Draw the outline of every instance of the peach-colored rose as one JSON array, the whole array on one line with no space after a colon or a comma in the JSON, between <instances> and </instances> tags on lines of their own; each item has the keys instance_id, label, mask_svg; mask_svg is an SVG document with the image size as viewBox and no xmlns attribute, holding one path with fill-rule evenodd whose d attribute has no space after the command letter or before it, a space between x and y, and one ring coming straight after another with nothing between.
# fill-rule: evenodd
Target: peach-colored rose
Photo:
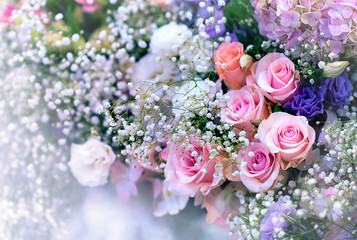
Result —
<instances>
[{"instance_id":1,"label":"peach-colored rose","mask_svg":"<svg viewBox=\"0 0 357 240\"><path fill-rule=\"evenodd\" d=\"M293 95L300 85L300 81L299 72L295 68L294 63L283 54L281 53L270 53L265 56L260 60L256 66L254 83L261 89L263 93L268 99L281 105L290 100L293 96Z\"/></svg>"},{"instance_id":2,"label":"peach-colored rose","mask_svg":"<svg viewBox=\"0 0 357 240\"><path fill-rule=\"evenodd\" d=\"M239 129L244 129L248 133L255 129L254 125L249 121L254 120L261 120L266 119L269 115L269 111L267 103L263 95L259 89L252 86L245 86L239 90L232 90L224 95L230 97L230 99L227 103L227 107L221 110L221 116L228 124L233 125Z\"/></svg>"},{"instance_id":3,"label":"peach-colored rose","mask_svg":"<svg viewBox=\"0 0 357 240\"><path fill-rule=\"evenodd\" d=\"M246 148L241 150L238 152L237 163L236 165L231 165L227 167L225 172L228 179L234 181L241 181L250 191L255 192L264 192L274 187L274 185L278 179L279 174L281 169L280 166L280 154L275 154L270 152L268 148L263 144L258 142L254 142ZM237 175L236 172L242 172Z\"/></svg>"},{"instance_id":4,"label":"peach-colored rose","mask_svg":"<svg viewBox=\"0 0 357 240\"><path fill-rule=\"evenodd\" d=\"M224 41L220 46L214 53L215 67L221 81L224 80L225 84L231 89L239 89L246 84L246 78L250 73L250 69L242 69L240 63L240 59L244 54L243 44L239 42L235 42L229 43Z\"/></svg>"},{"instance_id":5,"label":"peach-colored rose","mask_svg":"<svg viewBox=\"0 0 357 240\"><path fill-rule=\"evenodd\" d=\"M205 143L191 137L190 142L185 142L186 147L182 148L182 143L178 144L172 144L168 146L169 151L167 157L167 164L165 168L165 183L169 191L178 195L189 195L192 197L199 191L206 195L214 188L219 186L224 181L222 180L223 174L223 161L228 161L218 156L213 159L209 159L211 147L209 143Z\"/></svg>"},{"instance_id":6,"label":"peach-colored rose","mask_svg":"<svg viewBox=\"0 0 357 240\"><path fill-rule=\"evenodd\" d=\"M258 128L258 136L261 142L267 146L272 153L279 153L281 156L281 167L285 170L290 167L296 168L307 156L312 149L312 146L315 140L315 131L308 123L306 117L302 116L295 116L282 112L277 112L270 115L268 119L262 121Z\"/></svg>"}]
</instances>

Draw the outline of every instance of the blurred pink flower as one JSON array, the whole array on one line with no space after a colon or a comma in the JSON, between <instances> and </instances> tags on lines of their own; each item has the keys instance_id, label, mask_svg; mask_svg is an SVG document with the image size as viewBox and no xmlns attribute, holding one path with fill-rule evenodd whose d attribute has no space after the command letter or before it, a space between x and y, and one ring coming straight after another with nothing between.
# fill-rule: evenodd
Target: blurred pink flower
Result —
<instances>
[{"instance_id":1,"label":"blurred pink flower","mask_svg":"<svg viewBox=\"0 0 357 240\"><path fill-rule=\"evenodd\" d=\"M83 5L83 11L90 13L98 10L102 8L102 5L101 5L94 0L74 0L78 3Z\"/></svg>"},{"instance_id":2,"label":"blurred pink flower","mask_svg":"<svg viewBox=\"0 0 357 240\"><path fill-rule=\"evenodd\" d=\"M0 23L10 24L14 22L14 18L13 20L12 17L13 11L20 9L19 8L17 5L13 4L9 4L7 5L6 5L1 13L0 18Z\"/></svg>"},{"instance_id":3,"label":"blurred pink flower","mask_svg":"<svg viewBox=\"0 0 357 240\"><path fill-rule=\"evenodd\" d=\"M161 150L161 152L158 152L155 148L159 145L153 144L150 148L141 146L134 150L132 154L131 154L133 159L132 159L135 164L137 163L141 165L142 167L151 171L158 172L163 172L163 168L161 168L159 164L161 159L162 160L167 159L166 155L168 154L168 150L166 147Z\"/></svg>"},{"instance_id":4,"label":"blurred pink flower","mask_svg":"<svg viewBox=\"0 0 357 240\"><path fill-rule=\"evenodd\" d=\"M127 166L122 163L123 162L117 161L112 164L110 171L111 171L111 173L110 182L116 184L116 188L118 193L121 200L125 202L128 201L131 195L137 196L138 195L138 191L136 186L136 182L138 181L142 174L143 170L141 166L139 165L133 166Z\"/></svg>"},{"instance_id":5,"label":"blurred pink flower","mask_svg":"<svg viewBox=\"0 0 357 240\"><path fill-rule=\"evenodd\" d=\"M223 190L219 188L214 189L205 197L204 202L204 206L207 211L206 221L209 223L216 223L220 227L229 231L230 227L227 222L227 218L232 214L236 216L242 214L246 211L246 206L244 206L236 195L236 191L244 191L244 187L240 183L236 183L230 182Z\"/></svg>"},{"instance_id":6,"label":"blurred pink flower","mask_svg":"<svg viewBox=\"0 0 357 240\"><path fill-rule=\"evenodd\" d=\"M155 179L153 184L154 206L154 215L158 217L162 216L166 214L174 215L179 213L179 211L184 209L188 201L189 197L187 196L182 196L176 195L170 192L167 188L165 184L165 183L158 179Z\"/></svg>"}]
</instances>

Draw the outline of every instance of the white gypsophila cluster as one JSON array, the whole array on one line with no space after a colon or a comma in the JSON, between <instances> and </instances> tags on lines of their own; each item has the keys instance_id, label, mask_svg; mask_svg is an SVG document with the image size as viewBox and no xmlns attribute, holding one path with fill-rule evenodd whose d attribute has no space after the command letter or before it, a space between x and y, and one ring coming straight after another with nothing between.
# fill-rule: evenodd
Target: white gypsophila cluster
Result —
<instances>
[{"instance_id":1,"label":"white gypsophila cluster","mask_svg":"<svg viewBox=\"0 0 357 240\"><path fill-rule=\"evenodd\" d=\"M46 113L42 111L39 105L41 96L37 94L36 90L32 85L35 77L34 73L26 66L20 66L16 69L8 65L2 60L2 66L8 66L8 72L1 71L0 85L1 89L0 102L0 150L0 164L2 171L0 178L1 185L0 198L0 209L2 213L0 219L0 238L6 240L39 239L50 239L57 234L58 240L65 234L64 223L64 218L70 211L69 206L75 197L73 194L77 185L73 185L73 179L69 172L66 164L67 160L66 147L60 146L55 135L56 130L49 125ZM64 193L67 197L63 198Z\"/></svg>"},{"instance_id":2,"label":"white gypsophila cluster","mask_svg":"<svg viewBox=\"0 0 357 240\"><path fill-rule=\"evenodd\" d=\"M196 112L200 116L206 115L208 113L208 109L206 107L210 101L212 101L217 91L217 87L215 83L209 80L204 80L197 78L195 80L189 81L177 89L173 98L172 103L172 110L176 117L176 118L180 118L184 114L187 118L194 117Z\"/></svg>"}]
</instances>

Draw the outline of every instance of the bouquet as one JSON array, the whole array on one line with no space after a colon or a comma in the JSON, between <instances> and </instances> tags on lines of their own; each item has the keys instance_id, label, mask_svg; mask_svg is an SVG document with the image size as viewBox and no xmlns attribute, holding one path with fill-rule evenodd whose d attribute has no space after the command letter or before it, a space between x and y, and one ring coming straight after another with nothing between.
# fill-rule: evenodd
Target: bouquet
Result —
<instances>
[{"instance_id":1,"label":"bouquet","mask_svg":"<svg viewBox=\"0 0 357 240\"><path fill-rule=\"evenodd\" d=\"M357 0L200 0L177 1L173 0L66 0L23 0L1 3L2 65L3 78L0 83L4 93L0 97L0 112L9 114L1 122L7 128L1 132L3 149L10 150L15 167L4 164L4 176L14 176L13 168L26 167L23 180L32 179L40 183L31 185L30 190L37 189L52 173L51 184L56 184L62 176L61 186L68 187L72 174L81 185L91 187L113 184L123 202L139 194L137 183L148 182L152 189L154 215L177 214L186 207L189 199L206 210L206 221L227 230L232 239L357 239L356 207L357 133L357 112L355 87L357 80L356 56L357 52ZM31 197L51 205L52 196L40 193ZM38 210L39 222L44 220L42 210ZM13 195L5 190L4 197ZM21 201L11 206L17 209ZM51 219L51 213L47 213L46 219Z\"/></svg>"}]
</instances>

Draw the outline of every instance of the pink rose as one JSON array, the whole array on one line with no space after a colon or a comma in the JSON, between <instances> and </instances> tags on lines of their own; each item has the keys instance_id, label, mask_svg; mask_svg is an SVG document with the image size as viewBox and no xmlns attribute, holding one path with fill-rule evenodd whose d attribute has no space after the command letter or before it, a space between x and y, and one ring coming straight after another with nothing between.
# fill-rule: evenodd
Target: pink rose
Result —
<instances>
[{"instance_id":1,"label":"pink rose","mask_svg":"<svg viewBox=\"0 0 357 240\"><path fill-rule=\"evenodd\" d=\"M78 3L82 5L83 5L83 11L86 12L90 13L98 10L101 9L102 5L101 5L94 0L74 0Z\"/></svg>"},{"instance_id":2,"label":"pink rose","mask_svg":"<svg viewBox=\"0 0 357 240\"><path fill-rule=\"evenodd\" d=\"M240 42L235 42L229 43L224 41L220 46L214 53L215 67L221 81L224 80L226 85L231 89L239 89L246 84L246 78L251 72L247 69L242 69L240 62L240 58L244 55L244 51L243 46Z\"/></svg>"},{"instance_id":3,"label":"pink rose","mask_svg":"<svg viewBox=\"0 0 357 240\"><path fill-rule=\"evenodd\" d=\"M295 68L294 63L283 54L281 53L270 53L265 56L260 60L256 66L255 77L255 84L261 89L263 93L268 99L281 105L290 100L293 96L293 95L300 85L300 81L299 72Z\"/></svg>"},{"instance_id":4,"label":"pink rose","mask_svg":"<svg viewBox=\"0 0 357 240\"><path fill-rule=\"evenodd\" d=\"M221 118L225 120L229 124L234 126L239 129L243 129L247 132L255 131L255 126L249 121L254 120L261 120L266 119L269 115L269 109L266 101L263 95L259 89L252 86L245 86L239 90L232 90L225 94L225 96L229 96L230 99L227 103L227 107L221 110Z\"/></svg>"},{"instance_id":5,"label":"pink rose","mask_svg":"<svg viewBox=\"0 0 357 240\"><path fill-rule=\"evenodd\" d=\"M182 195L189 195L193 197L199 190L205 195L210 192L210 190L218 186L222 183L222 179L223 175L222 170L224 161L228 161L222 157L217 156L213 159L210 159L210 151L212 148L209 143L203 143L196 139L191 138L190 142L186 142L178 144L173 144L169 145L169 149L167 157L167 164L165 168L165 183L169 191L175 194ZM185 144L184 148L181 146Z\"/></svg>"},{"instance_id":6,"label":"pink rose","mask_svg":"<svg viewBox=\"0 0 357 240\"><path fill-rule=\"evenodd\" d=\"M283 170L285 170L290 167L296 168L307 156L311 152L313 144L315 140L315 131L308 123L307 119L303 116L295 116L282 112L277 112L270 115L268 119L262 121L258 128L258 136L261 142L267 146L272 153L279 153L281 156L281 166Z\"/></svg>"},{"instance_id":7,"label":"pink rose","mask_svg":"<svg viewBox=\"0 0 357 240\"><path fill-rule=\"evenodd\" d=\"M278 154L271 153L267 147L263 144L258 142L254 142L245 149L243 149L238 152L237 163L236 165L231 165L226 168L226 176L229 180L236 181L241 181L250 191L255 192L263 192L273 188L278 179L280 171L280 155ZM237 175L238 171L241 173Z\"/></svg>"}]
</instances>

